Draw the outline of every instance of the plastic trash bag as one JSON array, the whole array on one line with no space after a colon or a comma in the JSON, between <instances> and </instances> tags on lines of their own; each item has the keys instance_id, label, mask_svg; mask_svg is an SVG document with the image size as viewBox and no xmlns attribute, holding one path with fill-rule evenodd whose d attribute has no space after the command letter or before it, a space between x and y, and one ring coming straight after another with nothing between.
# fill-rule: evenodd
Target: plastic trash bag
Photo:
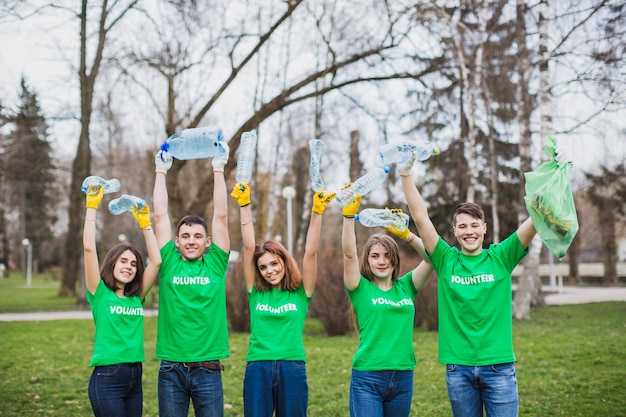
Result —
<instances>
[{"instance_id":1,"label":"plastic trash bag","mask_svg":"<svg viewBox=\"0 0 626 417\"><path fill-rule=\"evenodd\" d=\"M562 259L565 255L578 230L579 226L569 179L572 163L567 163L559 167L556 158L556 138L551 135L547 135L544 151L551 159L541 164L536 171L525 173L525 187L526 195L524 199L528 211L538 234L546 246L557 258Z\"/></svg>"}]
</instances>

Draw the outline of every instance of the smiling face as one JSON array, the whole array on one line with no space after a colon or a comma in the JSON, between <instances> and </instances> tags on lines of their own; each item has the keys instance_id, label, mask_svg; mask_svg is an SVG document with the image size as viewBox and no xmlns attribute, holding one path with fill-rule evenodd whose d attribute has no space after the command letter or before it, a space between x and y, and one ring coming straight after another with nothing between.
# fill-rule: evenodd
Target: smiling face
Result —
<instances>
[{"instance_id":1,"label":"smiling face","mask_svg":"<svg viewBox=\"0 0 626 417\"><path fill-rule=\"evenodd\" d=\"M380 281L391 281L394 270L389 252L385 247L379 244L375 244L371 246L367 260L370 269L375 280Z\"/></svg>"},{"instance_id":2,"label":"smiling face","mask_svg":"<svg viewBox=\"0 0 626 417\"><path fill-rule=\"evenodd\" d=\"M454 234L461 248L462 252L467 255L477 255L481 253L484 239L487 229L487 225L479 218L474 217L467 213L459 213L455 219L455 224L453 228Z\"/></svg>"},{"instance_id":3,"label":"smiling face","mask_svg":"<svg viewBox=\"0 0 626 417\"><path fill-rule=\"evenodd\" d=\"M262 277L268 284L274 288L278 288L285 275L285 270L283 261L277 256L270 252L266 252L257 259L257 268Z\"/></svg>"},{"instance_id":4,"label":"smiling face","mask_svg":"<svg viewBox=\"0 0 626 417\"><path fill-rule=\"evenodd\" d=\"M210 245L210 239L207 235L203 226L199 224L182 224L175 239L175 244L182 256L188 260L196 260L202 257Z\"/></svg>"},{"instance_id":5,"label":"smiling face","mask_svg":"<svg viewBox=\"0 0 626 417\"><path fill-rule=\"evenodd\" d=\"M118 258L114 265L113 274L118 288L122 289L122 293L123 295L123 290L126 285L134 280L137 272L137 258L134 253L129 250L125 250Z\"/></svg>"}]
</instances>

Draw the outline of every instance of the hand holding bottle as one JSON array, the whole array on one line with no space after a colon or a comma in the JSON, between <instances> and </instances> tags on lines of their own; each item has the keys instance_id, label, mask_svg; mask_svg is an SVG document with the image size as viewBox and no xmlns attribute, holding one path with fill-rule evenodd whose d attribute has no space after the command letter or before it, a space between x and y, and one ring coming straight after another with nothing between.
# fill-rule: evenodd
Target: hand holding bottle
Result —
<instances>
[{"instance_id":1,"label":"hand holding bottle","mask_svg":"<svg viewBox=\"0 0 626 417\"><path fill-rule=\"evenodd\" d=\"M92 208L97 210L101 201L102 201L104 193L104 186L100 185L90 185L86 193L86 208Z\"/></svg>"},{"instance_id":2,"label":"hand holding bottle","mask_svg":"<svg viewBox=\"0 0 626 417\"><path fill-rule=\"evenodd\" d=\"M362 195L358 194L355 199L351 200L350 203L342 207L342 213L344 217L349 218L354 218L358 211L362 197ZM350 188L354 184L350 183L342 187L340 191Z\"/></svg>"},{"instance_id":3,"label":"hand holding bottle","mask_svg":"<svg viewBox=\"0 0 626 417\"><path fill-rule=\"evenodd\" d=\"M214 173L215 172L223 172L225 166L228 161L230 149L228 145L225 141L221 141L219 144L221 148L221 151L219 155L213 158L212 163Z\"/></svg>"},{"instance_id":4,"label":"hand holding bottle","mask_svg":"<svg viewBox=\"0 0 626 417\"><path fill-rule=\"evenodd\" d=\"M150 214L150 210L147 204L138 209L135 205L131 206L132 213L138 224L141 229L151 226Z\"/></svg>"},{"instance_id":5,"label":"hand holding bottle","mask_svg":"<svg viewBox=\"0 0 626 417\"><path fill-rule=\"evenodd\" d=\"M248 184L242 183L236 183L231 193L231 197L236 200L238 204L242 207L246 206L250 204L250 188Z\"/></svg>"},{"instance_id":6,"label":"hand holding bottle","mask_svg":"<svg viewBox=\"0 0 626 417\"><path fill-rule=\"evenodd\" d=\"M328 205L335 197L336 193L327 194L325 190L319 190L314 194L312 211L318 214L322 215L324 211Z\"/></svg>"},{"instance_id":7,"label":"hand holding bottle","mask_svg":"<svg viewBox=\"0 0 626 417\"><path fill-rule=\"evenodd\" d=\"M169 152L160 150L155 156L155 172L160 173L167 174L167 172L172 165L173 158Z\"/></svg>"},{"instance_id":8,"label":"hand holding bottle","mask_svg":"<svg viewBox=\"0 0 626 417\"><path fill-rule=\"evenodd\" d=\"M409 237L410 233L408 226L405 224L399 224L399 222L392 222L387 226L385 226L385 229L399 238L406 241ZM391 213L403 213L402 209L391 209Z\"/></svg>"},{"instance_id":9,"label":"hand holding bottle","mask_svg":"<svg viewBox=\"0 0 626 417\"><path fill-rule=\"evenodd\" d=\"M398 164L397 167L397 171L400 176L411 176L411 170L417 158L417 154L418 153L414 152L412 157L411 158L407 163L403 164Z\"/></svg>"}]
</instances>

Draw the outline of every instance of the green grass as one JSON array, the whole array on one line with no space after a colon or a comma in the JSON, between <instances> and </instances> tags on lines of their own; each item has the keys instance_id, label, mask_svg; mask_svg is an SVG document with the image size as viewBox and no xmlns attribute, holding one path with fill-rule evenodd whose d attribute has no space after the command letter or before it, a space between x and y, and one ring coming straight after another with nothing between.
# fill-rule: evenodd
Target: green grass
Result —
<instances>
[{"instance_id":1,"label":"green grass","mask_svg":"<svg viewBox=\"0 0 626 417\"><path fill-rule=\"evenodd\" d=\"M38 274L33 274L30 287L26 287L26 280L22 274L18 272L14 272L7 278L0 279L0 313L9 312L54 311L74 310L78 308L76 298L72 297L57 297L57 291L59 287L59 280L52 280L50 274L46 273Z\"/></svg>"},{"instance_id":2,"label":"green grass","mask_svg":"<svg viewBox=\"0 0 626 417\"><path fill-rule=\"evenodd\" d=\"M609 302L567 306L553 306L533 310L531 322L514 322L514 331L520 399L520 416L544 417L553 416L626 417L626 368L623 362L626 349L626 302ZM86 388L91 371L88 366L92 349L94 327L91 320L62 320L38 322L0 322L0 416L92 416ZM309 391L309 415L313 417L347 416L351 360L358 341L355 336L324 338L322 326L315 320L307 320L305 334ZM415 350L418 358L411 416L450 416L443 365L437 363L437 334L416 329L415 334ZM226 367L223 377L226 404L233 406L224 413L227 417L242 416L242 384L248 340L248 334L230 333L231 357L223 361ZM157 388L158 362L155 358L156 317L146 317L144 377L144 417L157 416ZM21 300L38 299L37 309L42 301L56 292L50 289L48 295L10 297L4 294L8 284L0 279L0 311L7 311L6 299L14 306ZM10 287L16 295L22 289ZM27 311L24 306L16 311Z\"/></svg>"}]
</instances>

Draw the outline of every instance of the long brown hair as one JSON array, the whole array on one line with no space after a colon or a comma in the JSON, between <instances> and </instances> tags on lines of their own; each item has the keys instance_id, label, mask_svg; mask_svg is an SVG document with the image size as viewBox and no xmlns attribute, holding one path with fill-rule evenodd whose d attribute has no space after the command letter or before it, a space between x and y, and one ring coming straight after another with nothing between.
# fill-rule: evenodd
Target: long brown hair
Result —
<instances>
[{"instance_id":1,"label":"long brown hair","mask_svg":"<svg viewBox=\"0 0 626 417\"><path fill-rule=\"evenodd\" d=\"M142 257L138 251L133 246L125 242L123 242L116 245L108 251L102 264L100 270L100 275L106 286L115 292L118 289L114 274L115 265L121 255L127 250L131 251L135 255L137 262L135 278L125 286L124 294L128 296L139 296L141 292L143 280L143 274L145 269Z\"/></svg>"},{"instance_id":2,"label":"long brown hair","mask_svg":"<svg viewBox=\"0 0 626 417\"><path fill-rule=\"evenodd\" d=\"M280 284L280 289L284 290L293 291L297 290L301 286L302 280L300 271L295 260L282 244L273 240L269 240L256 245L252 260L255 267L255 285L258 291L266 291L272 288L270 284L263 278L258 268L258 259L266 253L270 253L277 257L282 261L284 269L284 277Z\"/></svg>"},{"instance_id":3,"label":"long brown hair","mask_svg":"<svg viewBox=\"0 0 626 417\"><path fill-rule=\"evenodd\" d=\"M397 281L399 275L400 263L399 247L398 246L394 239L389 236L382 234L375 234L368 239L361 254L360 267L360 271L363 276L370 281L374 280L374 275L369 265L368 259L371 249L375 245L379 245L386 249L389 255L390 261L393 268L392 278L392 282Z\"/></svg>"}]
</instances>

